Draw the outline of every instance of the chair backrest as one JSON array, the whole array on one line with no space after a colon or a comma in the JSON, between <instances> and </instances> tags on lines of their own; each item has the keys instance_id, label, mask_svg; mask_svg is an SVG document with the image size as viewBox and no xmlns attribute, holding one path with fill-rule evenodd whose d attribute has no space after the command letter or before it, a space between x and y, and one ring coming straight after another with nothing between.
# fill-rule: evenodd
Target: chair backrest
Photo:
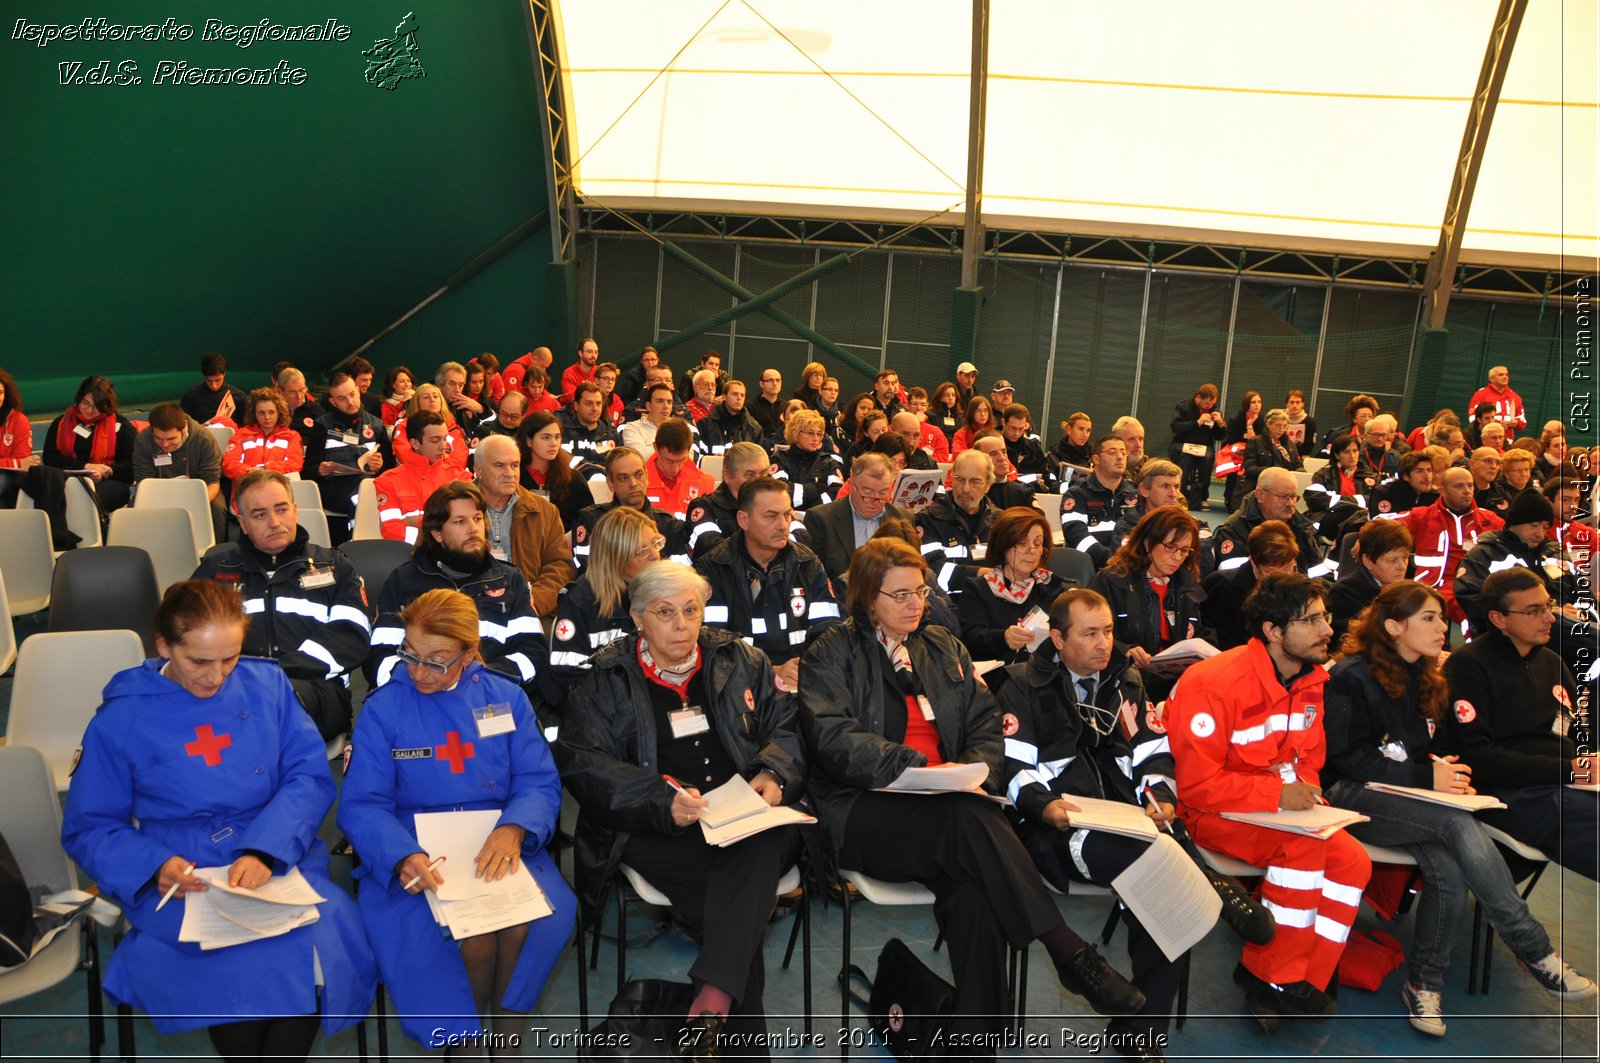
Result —
<instances>
[{"instance_id":1,"label":"chair backrest","mask_svg":"<svg viewBox=\"0 0 1600 1063\"><path fill-rule=\"evenodd\" d=\"M351 540L340 545L338 549L347 557L365 582L369 614L376 620L377 604L384 584L395 569L411 557L412 545L396 540L381 539Z\"/></svg>"},{"instance_id":2,"label":"chair backrest","mask_svg":"<svg viewBox=\"0 0 1600 1063\"><path fill-rule=\"evenodd\" d=\"M63 554L55 569L48 631L132 630L140 635L146 657L155 656L153 618L161 597L153 563L147 551L133 546L105 546L87 550L79 549Z\"/></svg>"},{"instance_id":3,"label":"chair backrest","mask_svg":"<svg viewBox=\"0 0 1600 1063\"><path fill-rule=\"evenodd\" d=\"M357 507L354 516L354 526L352 538L358 540L376 540L382 538L380 523L378 517L378 504L374 478L363 478L359 485Z\"/></svg>"},{"instance_id":4,"label":"chair backrest","mask_svg":"<svg viewBox=\"0 0 1600 1063\"><path fill-rule=\"evenodd\" d=\"M190 578L197 567L199 555L192 536L183 534L190 529L191 514L187 510L170 508L125 508L112 513L108 544L114 546L132 546L141 548L148 554L153 564L159 590L163 592L173 583Z\"/></svg>"},{"instance_id":5,"label":"chair backrest","mask_svg":"<svg viewBox=\"0 0 1600 1063\"><path fill-rule=\"evenodd\" d=\"M140 509L157 508L182 508L190 515L195 552L197 557L216 544L207 485L198 479L161 479L147 478L136 485L133 507Z\"/></svg>"},{"instance_id":6,"label":"chair backrest","mask_svg":"<svg viewBox=\"0 0 1600 1063\"><path fill-rule=\"evenodd\" d=\"M221 424L211 424L206 426L214 439L220 453L225 453L232 437L235 433L235 429Z\"/></svg>"},{"instance_id":7,"label":"chair backrest","mask_svg":"<svg viewBox=\"0 0 1600 1063\"><path fill-rule=\"evenodd\" d=\"M5 577L9 593L9 616L39 611L49 605L51 596L51 574L54 562L48 517L38 509L0 509L0 571Z\"/></svg>"},{"instance_id":8,"label":"chair backrest","mask_svg":"<svg viewBox=\"0 0 1600 1063\"><path fill-rule=\"evenodd\" d=\"M1063 540L1061 521L1061 511L1062 495L1057 493L1036 493L1033 498L1034 507L1043 512L1051 529L1053 542L1060 544Z\"/></svg>"},{"instance_id":9,"label":"chair backrest","mask_svg":"<svg viewBox=\"0 0 1600 1063\"><path fill-rule=\"evenodd\" d=\"M295 504L300 509L311 509L322 510L323 504L318 487L315 482L299 479L291 480L292 498Z\"/></svg>"},{"instance_id":10,"label":"chair backrest","mask_svg":"<svg viewBox=\"0 0 1600 1063\"><path fill-rule=\"evenodd\" d=\"M1318 457L1304 457L1302 462L1305 471L1313 476L1327 466L1329 459Z\"/></svg>"},{"instance_id":11,"label":"chair backrest","mask_svg":"<svg viewBox=\"0 0 1600 1063\"><path fill-rule=\"evenodd\" d=\"M17 656L17 643L14 625L11 618L3 573L0 573L0 673L7 671Z\"/></svg>"},{"instance_id":12,"label":"chair backrest","mask_svg":"<svg viewBox=\"0 0 1600 1063\"><path fill-rule=\"evenodd\" d=\"M1296 492L1298 496L1295 506L1296 511L1301 513L1308 512L1305 497L1306 489L1313 479L1313 474L1309 472L1291 470L1291 475L1294 479L1296 484Z\"/></svg>"},{"instance_id":13,"label":"chair backrest","mask_svg":"<svg viewBox=\"0 0 1600 1063\"><path fill-rule=\"evenodd\" d=\"M704 456L699 464L700 469L716 483L721 483L724 460L724 455L717 454Z\"/></svg>"},{"instance_id":14,"label":"chair backrest","mask_svg":"<svg viewBox=\"0 0 1600 1063\"><path fill-rule=\"evenodd\" d=\"M78 547L100 546L103 541L101 517L95 496L92 477L75 475L67 477L65 496L67 528L79 537ZM18 508L31 509L36 504L25 490L18 495Z\"/></svg>"},{"instance_id":15,"label":"chair backrest","mask_svg":"<svg viewBox=\"0 0 1600 1063\"><path fill-rule=\"evenodd\" d=\"M1073 548L1063 546L1054 548L1051 554L1048 567L1053 574L1077 587L1087 587L1094 576L1093 563L1087 554Z\"/></svg>"},{"instance_id":16,"label":"chair backrest","mask_svg":"<svg viewBox=\"0 0 1600 1063\"><path fill-rule=\"evenodd\" d=\"M595 503L600 505L609 504L614 498L614 494L608 482L602 478L588 481L588 485Z\"/></svg>"},{"instance_id":17,"label":"chair backrest","mask_svg":"<svg viewBox=\"0 0 1600 1063\"><path fill-rule=\"evenodd\" d=\"M319 508L297 507L298 524L307 530L308 541L312 544L326 548L331 547L331 540L329 526L326 514Z\"/></svg>"},{"instance_id":18,"label":"chair backrest","mask_svg":"<svg viewBox=\"0 0 1600 1063\"><path fill-rule=\"evenodd\" d=\"M76 888L78 884L75 870L62 848L60 839L62 818L60 802L45 759L39 750L21 745L0 747L0 830L16 858L25 881L32 887L43 887L52 892Z\"/></svg>"},{"instance_id":19,"label":"chair backrest","mask_svg":"<svg viewBox=\"0 0 1600 1063\"><path fill-rule=\"evenodd\" d=\"M102 691L114 673L137 666L146 658L139 636L131 630L42 632L27 639L21 649L12 688L6 738L7 745L27 745L44 753L58 789L67 790L76 753L81 747L83 734L102 701Z\"/></svg>"}]
</instances>

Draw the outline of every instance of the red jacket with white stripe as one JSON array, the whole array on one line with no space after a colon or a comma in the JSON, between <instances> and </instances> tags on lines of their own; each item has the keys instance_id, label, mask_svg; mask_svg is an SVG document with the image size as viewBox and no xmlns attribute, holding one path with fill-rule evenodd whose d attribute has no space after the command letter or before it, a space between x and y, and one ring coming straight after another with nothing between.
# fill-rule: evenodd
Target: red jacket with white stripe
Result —
<instances>
[{"instance_id":1,"label":"red jacket with white stripe","mask_svg":"<svg viewBox=\"0 0 1600 1063\"><path fill-rule=\"evenodd\" d=\"M1438 589L1447 601L1450 618L1458 622L1466 617L1455 601L1453 589L1454 575L1467 551L1473 547L1481 535L1504 527L1504 523L1498 516L1473 504L1465 513L1457 514L1449 510L1443 498L1428 506L1415 508L1400 519L1411 531L1416 569L1415 580Z\"/></svg>"},{"instance_id":2,"label":"red jacket with white stripe","mask_svg":"<svg viewBox=\"0 0 1600 1063\"><path fill-rule=\"evenodd\" d=\"M0 424L0 468L13 469L19 468L22 461L32 454L32 441L31 426L26 416L18 409L12 409Z\"/></svg>"},{"instance_id":3,"label":"red jacket with white stripe","mask_svg":"<svg viewBox=\"0 0 1600 1063\"><path fill-rule=\"evenodd\" d=\"M1187 668L1167 700L1164 719L1175 766L1180 809L1212 813L1278 810L1284 782L1298 781L1320 786L1319 773L1327 755L1323 721L1323 690L1329 675L1323 667L1313 666L1284 686L1262 640L1253 637L1248 643ZM1278 766L1291 764L1295 777L1288 781Z\"/></svg>"},{"instance_id":4,"label":"red jacket with white stripe","mask_svg":"<svg viewBox=\"0 0 1600 1063\"><path fill-rule=\"evenodd\" d=\"M438 488L452 481L472 478L465 470L451 463L447 457L431 465L413 452L403 459L401 464L379 476L375 483L379 511L380 529L383 538L415 543L419 527L407 523L407 518L420 518L427 499Z\"/></svg>"},{"instance_id":5,"label":"red jacket with white stripe","mask_svg":"<svg viewBox=\"0 0 1600 1063\"><path fill-rule=\"evenodd\" d=\"M1508 441L1515 432L1527 427L1527 422L1522 397L1508 386L1501 392L1491 386L1485 385L1473 394L1466 408L1469 413L1482 403L1489 403L1495 406L1494 419L1507 426L1507 435Z\"/></svg>"},{"instance_id":6,"label":"red jacket with white stripe","mask_svg":"<svg viewBox=\"0 0 1600 1063\"><path fill-rule=\"evenodd\" d=\"M278 427L270 435L264 434L257 425L248 425L237 430L232 436L222 460L222 474L232 481L236 481L255 468L267 468L281 473L300 472L303 466L304 455L300 434L291 427Z\"/></svg>"}]
</instances>

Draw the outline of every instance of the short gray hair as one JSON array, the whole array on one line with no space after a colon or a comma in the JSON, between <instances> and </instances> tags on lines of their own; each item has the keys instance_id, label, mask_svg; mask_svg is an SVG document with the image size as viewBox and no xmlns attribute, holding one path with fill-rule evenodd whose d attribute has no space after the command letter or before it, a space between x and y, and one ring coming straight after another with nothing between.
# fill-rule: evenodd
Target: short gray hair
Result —
<instances>
[{"instance_id":1,"label":"short gray hair","mask_svg":"<svg viewBox=\"0 0 1600 1063\"><path fill-rule=\"evenodd\" d=\"M1136 427L1143 433L1144 427L1138 419L1130 415L1125 415L1116 419L1111 428L1111 433L1120 437L1124 431L1131 427Z\"/></svg>"},{"instance_id":2,"label":"short gray hair","mask_svg":"<svg viewBox=\"0 0 1600 1063\"><path fill-rule=\"evenodd\" d=\"M680 562L669 560L662 560L647 565L628 585L630 614L637 617L658 601L692 590L703 604L709 599L711 592L710 584L692 568Z\"/></svg>"},{"instance_id":3,"label":"short gray hair","mask_svg":"<svg viewBox=\"0 0 1600 1063\"><path fill-rule=\"evenodd\" d=\"M1259 475L1257 482L1257 489L1272 491L1279 493L1298 491L1298 485L1294 476L1289 470L1274 466L1263 469Z\"/></svg>"},{"instance_id":4,"label":"short gray hair","mask_svg":"<svg viewBox=\"0 0 1600 1063\"><path fill-rule=\"evenodd\" d=\"M984 452L975 448L969 448L957 454L952 464L952 472L961 464L964 459L970 456L981 463L984 477L991 484L995 481L996 475L993 460Z\"/></svg>"},{"instance_id":5,"label":"short gray hair","mask_svg":"<svg viewBox=\"0 0 1600 1063\"><path fill-rule=\"evenodd\" d=\"M466 367L459 362L447 361L438 367L434 380L435 385L442 388L449 374L453 372L460 373L464 379L469 376Z\"/></svg>"},{"instance_id":6,"label":"short gray hair","mask_svg":"<svg viewBox=\"0 0 1600 1063\"><path fill-rule=\"evenodd\" d=\"M1155 479L1165 477L1182 477L1182 469L1170 460L1156 458L1147 460L1141 469L1138 481L1139 485L1151 485Z\"/></svg>"},{"instance_id":7,"label":"short gray hair","mask_svg":"<svg viewBox=\"0 0 1600 1063\"><path fill-rule=\"evenodd\" d=\"M858 456L851 465L851 480L863 475L870 477L895 479L896 471L891 460L887 455L869 451Z\"/></svg>"},{"instance_id":8,"label":"short gray hair","mask_svg":"<svg viewBox=\"0 0 1600 1063\"><path fill-rule=\"evenodd\" d=\"M1282 423L1286 424L1290 421L1286 410L1281 408L1274 408L1267 411L1265 418L1265 423L1269 424L1276 423Z\"/></svg>"},{"instance_id":9,"label":"short gray hair","mask_svg":"<svg viewBox=\"0 0 1600 1063\"><path fill-rule=\"evenodd\" d=\"M477 450L480 454L487 448L496 448L502 446L510 447L520 460L520 450L514 438L497 433L490 433L478 442Z\"/></svg>"},{"instance_id":10,"label":"short gray hair","mask_svg":"<svg viewBox=\"0 0 1600 1063\"><path fill-rule=\"evenodd\" d=\"M764 448L754 442L742 441L733 444L727 448L724 454L723 474L725 478L732 470L758 466L764 470L770 468L772 462Z\"/></svg>"}]
</instances>

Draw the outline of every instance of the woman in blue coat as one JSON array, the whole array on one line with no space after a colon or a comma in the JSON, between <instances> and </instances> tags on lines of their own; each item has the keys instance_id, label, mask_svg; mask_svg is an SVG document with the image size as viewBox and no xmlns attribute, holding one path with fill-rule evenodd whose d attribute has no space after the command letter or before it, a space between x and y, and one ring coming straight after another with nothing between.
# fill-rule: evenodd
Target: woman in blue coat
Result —
<instances>
[{"instance_id":1,"label":"woman in blue coat","mask_svg":"<svg viewBox=\"0 0 1600 1063\"><path fill-rule=\"evenodd\" d=\"M551 754L520 686L484 666L478 652L478 611L471 599L454 590L436 589L423 593L400 613L406 631L399 655L404 665L365 700L355 731L354 748L342 790L338 822L360 857L358 902L384 982L393 997L404 1033L428 1048L439 1047L452 1037L518 1054L512 1035L520 1032L575 925L576 900L545 849L557 828L562 789ZM553 915L454 942L442 935L422 892L436 889L445 875L500 879L525 863L553 909ZM416 839L415 816L420 812L497 809L502 813L471 867L429 869L429 858ZM512 718L511 727L482 722L482 710L491 706ZM493 1038L483 1039L480 1015L492 1015Z\"/></svg>"},{"instance_id":2,"label":"woman in blue coat","mask_svg":"<svg viewBox=\"0 0 1600 1063\"><path fill-rule=\"evenodd\" d=\"M275 661L239 657L247 624L239 596L224 584L203 580L176 583L166 591L155 620L155 643L161 658L116 674L105 688L103 704L87 729L62 828L65 851L118 903L133 926L110 961L103 988L113 999L143 1009L162 1033L206 1027L219 1054L231 1060L261 1055L305 1058L315 1038L319 1011L329 1034L361 1020L370 1008L375 986L374 964L352 901L327 878L327 855L316 834L335 796L323 742ZM178 940L188 894L209 888L193 868L226 867L229 884L254 889L295 866L326 901L318 906L319 921L278 936L212 950Z\"/></svg>"}]
</instances>

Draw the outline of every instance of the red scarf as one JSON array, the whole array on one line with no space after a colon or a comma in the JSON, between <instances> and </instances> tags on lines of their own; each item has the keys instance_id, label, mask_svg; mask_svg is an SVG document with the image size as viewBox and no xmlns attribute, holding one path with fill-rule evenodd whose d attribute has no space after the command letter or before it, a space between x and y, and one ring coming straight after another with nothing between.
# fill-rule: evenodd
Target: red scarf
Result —
<instances>
[{"instance_id":1,"label":"red scarf","mask_svg":"<svg viewBox=\"0 0 1600 1063\"><path fill-rule=\"evenodd\" d=\"M698 645L695 646L693 655L685 665L677 669L666 670L657 665L649 650L645 640L641 637L637 645L637 657L642 671L646 679L673 690L681 700L687 700L687 688L701 667L702 659Z\"/></svg>"},{"instance_id":2,"label":"red scarf","mask_svg":"<svg viewBox=\"0 0 1600 1063\"><path fill-rule=\"evenodd\" d=\"M118 425L115 414L104 414L92 427L91 445L87 463L110 465L115 457ZM56 448L62 455L70 457L76 454L76 430L81 422L75 406L66 411L61 419L55 441Z\"/></svg>"},{"instance_id":3,"label":"red scarf","mask_svg":"<svg viewBox=\"0 0 1600 1063\"><path fill-rule=\"evenodd\" d=\"M1032 575L1016 582L1007 582L1000 567L994 567L983 578L991 591L996 597L1020 605L1027 600L1036 583L1048 581L1050 575L1047 569L1036 570Z\"/></svg>"}]
</instances>

